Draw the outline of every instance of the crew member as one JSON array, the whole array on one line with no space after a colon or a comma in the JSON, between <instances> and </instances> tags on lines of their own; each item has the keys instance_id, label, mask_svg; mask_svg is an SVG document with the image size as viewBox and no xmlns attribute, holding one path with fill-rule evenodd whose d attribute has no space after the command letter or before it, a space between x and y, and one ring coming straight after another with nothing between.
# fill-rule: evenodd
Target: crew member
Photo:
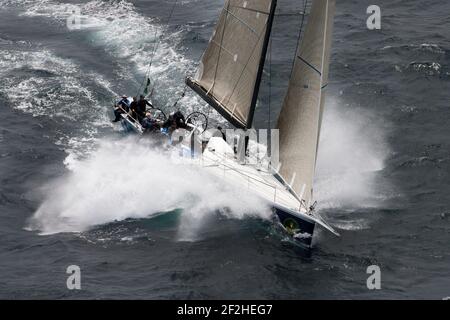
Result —
<instances>
[{"instance_id":1,"label":"crew member","mask_svg":"<svg viewBox=\"0 0 450 320\"><path fill-rule=\"evenodd\" d=\"M174 116L173 116L176 126L177 129L182 128L182 129L186 129L187 125L186 126L186 121L184 116L180 111L176 111L178 112L175 112Z\"/></svg>"},{"instance_id":2,"label":"crew member","mask_svg":"<svg viewBox=\"0 0 450 320\"><path fill-rule=\"evenodd\" d=\"M136 97L133 97L133 100L130 105L131 115L131 116L133 119L134 120L139 120L138 117L138 102Z\"/></svg>"},{"instance_id":3,"label":"crew member","mask_svg":"<svg viewBox=\"0 0 450 320\"><path fill-rule=\"evenodd\" d=\"M146 116L147 106L147 105L153 108L152 104L148 101L147 101L143 95L140 95L140 97L138 101L137 100L136 110L137 118L140 123L142 123L142 122Z\"/></svg>"},{"instance_id":4,"label":"crew member","mask_svg":"<svg viewBox=\"0 0 450 320\"><path fill-rule=\"evenodd\" d=\"M147 112L145 117L142 121L142 127L144 128L144 132L152 132L158 130L159 130L159 126L157 120L152 118L152 116L150 112Z\"/></svg>"},{"instance_id":5,"label":"crew member","mask_svg":"<svg viewBox=\"0 0 450 320\"><path fill-rule=\"evenodd\" d=\"M116 104L116 107L114 111L115 117L115 119L111 122L117 122L121 120L121 114L128 113L130 108L129 103L128 97L126 95L122 95L122 97L120 101Z\"/></svg>"}]
</instances>

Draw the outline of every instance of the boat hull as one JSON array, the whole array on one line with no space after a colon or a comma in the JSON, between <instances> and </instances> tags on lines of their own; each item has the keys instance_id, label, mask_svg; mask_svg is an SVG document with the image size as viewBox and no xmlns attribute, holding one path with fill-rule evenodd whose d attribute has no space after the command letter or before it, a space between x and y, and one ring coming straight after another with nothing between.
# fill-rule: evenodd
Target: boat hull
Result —
<instances>
[{"instance_id":1,"label":"boat hull","mask_svg":"<svg viewBox=\"0 0 450 320\"><path fill-rule=\"evenodd\" d=\"M277 207L273 207L274 213L278 222L287 234L291 236L298 243L310 249L312 245L312 240L316 223L313 219L311 219L297 215L284 208Z\"/></svg>"}]
</instances>

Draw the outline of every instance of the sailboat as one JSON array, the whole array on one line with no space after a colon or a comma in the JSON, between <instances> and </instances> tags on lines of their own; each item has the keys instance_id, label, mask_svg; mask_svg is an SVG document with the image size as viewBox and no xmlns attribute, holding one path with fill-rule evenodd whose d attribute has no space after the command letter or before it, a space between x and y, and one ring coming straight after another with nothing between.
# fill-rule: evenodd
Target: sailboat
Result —
<instances>
[{"instance_id":1,"label":"sailboat","mask_svg":"<svg viewBox=\"0 0 450 320\"><path fill-rule=\"evenodd\" d=\"M338 236L336 231L317 214L313 200L313 185L327 84L335 5L335 0L313 0L303 38L297 49L289 83L276 127L279 131L279 164L276 168L271 165L251 164L236 158L235 150L222 138L212 137L203 152L202 159L202 166L211 173L237 186L242 187L270 204L277 222L286 232L303 245L310 248L316 224ZM226 0L213 34L201 59L196 76L186 78L187 85L231 124L238 129L247 130L253 128L253 121L274 19L277 0Z\"/></svg>"}]
</instances>

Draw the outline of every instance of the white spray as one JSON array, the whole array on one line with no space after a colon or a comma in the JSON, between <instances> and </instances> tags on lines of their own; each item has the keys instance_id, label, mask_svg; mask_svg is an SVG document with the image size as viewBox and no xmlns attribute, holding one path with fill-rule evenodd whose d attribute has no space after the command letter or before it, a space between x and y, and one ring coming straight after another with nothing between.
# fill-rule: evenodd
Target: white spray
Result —
<instances>
[{"instance_id":1,"label":"white spray","mask_svg":"<svg viewBox=\"0 0 450 320\"><path fill-rule=\"evenodd\" d=\"M321 209L328 208L351 208L374 207L379 205L383 187L376 184L376 173L384 168L384 163L389 151L389 147L385 141L384 132L381 125L381 119L377 118L374 113L354 106L350 107L340 104L338 99L330 97L327 102L322 129L316 173L315 198L318 202Z\"/></svg>"},{"instance_id":2,"label":"white spray","mask_svg":"<svg viewBox=\"0 0 450 320\"><path fill-rule=\"evenodd\" d=\"M86 160L75 160L68 164L71 172L59 180L46 187L45 192L46 198L35 214L30 223L30 228L46 233L86 231L90 227L128 218L144 218L179 208L183 209L179 239L188 240L194 239L196 230L201 227L205 217L226 208L222 213L239 219L250 216L270 217L270 209L255 197L224 183L194 166L177 162L143 142L138 143L134 138L117 141L103 141L97 150Z\"/></svg>"}]
</instances>

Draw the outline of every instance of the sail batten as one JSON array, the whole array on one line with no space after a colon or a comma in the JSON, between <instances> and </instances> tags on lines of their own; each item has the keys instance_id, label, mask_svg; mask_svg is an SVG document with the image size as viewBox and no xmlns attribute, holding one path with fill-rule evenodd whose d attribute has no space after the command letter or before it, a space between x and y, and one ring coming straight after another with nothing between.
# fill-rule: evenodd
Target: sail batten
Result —
<instances>
[{"instance_id":1,"label":"sail batten","mask_svg":"<svg viewBox=\"0 0 450 320\"><path fill-rule=\"evenodd\" d=\"M264 11L250 8L241 6L230 6L232 7L241 9L257 13L269 15L270 13L270 11Z\"/></svg>"},{"instance_id":2,"label":"sail batten","mask_svg":"<svg viewBox=\"0 0 450 320\"><path fill-rule=\"evenodd\" d=\"M233 13L233 12L227 9L225 9L226 12L233 17L243 24L245 26L252 32L256 35L258 35L258 32L255 30L243 20L239 18L239 17L234 14Z\"/></svg>"},{"instance_id":3,"label":"sail batten","mask_svg":"<svg viewBox=\"0 0 450 320\"><path fill-rule=\"evenodd\" d=\"M297 194L301 194L301 200L308 207L312 199L313 184L321 126L323 115L326 89L328 84L328 75L333 23L335 6L335 0L313 0L305 32L302 40L297 49L296 57L288 89L278 121L277 127L280 131L280 154L279 158L281 165L279 173L286 181L295 176L294 182L290 186Z\"/></svg>"},{"instance_id":4,"label":"sail batten","mask_svg":"<svg viewBox=\"0 0 450 320\"><path fill-rule=\"evenodd\" d=\"M197 74L194 78L187 78L186 83L190 87L231 123L235 126L241 128L250 128L252 124L270 35L277 0L226 0L224 7L213 35L203 56Z\"/></svg>"},{"instance_id":5,"label":"sail batten","mask_svg":"<svg viewBox=\"0 0 450 320\"><path fill-rule=\"evenodd\" d=\"M300 56L297 56L298 60L299 59L315 71L321 76L322 76L322 71L319 71L316 67Z\"/></svg>"}]
</instances>

